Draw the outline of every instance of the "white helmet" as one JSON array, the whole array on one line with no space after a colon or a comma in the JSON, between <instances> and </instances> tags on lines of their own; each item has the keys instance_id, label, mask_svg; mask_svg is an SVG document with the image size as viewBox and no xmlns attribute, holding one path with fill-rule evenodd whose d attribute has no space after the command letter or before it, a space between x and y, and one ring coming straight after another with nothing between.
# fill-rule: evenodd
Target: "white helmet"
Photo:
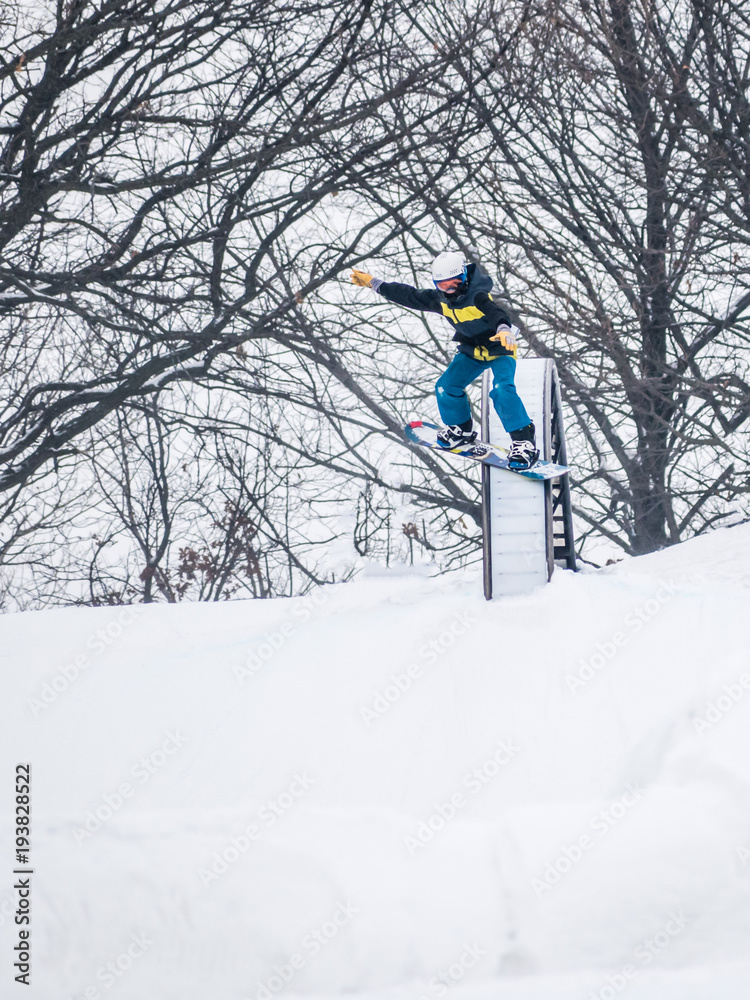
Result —
<instances>
[{"instance_id":1,"label":"white helmet","mask_svg":"<svg viewBox=\"0 0 750 1000\"><path fill-rule=\"evenodd\" d=\"M462 282L466 280L467 272L466 264L462 253L447 251L441 253L433 260L431 268L432 277L435 284L439 282L449 280L453 278L461 278Z\"/></svg>"}]
</instances>

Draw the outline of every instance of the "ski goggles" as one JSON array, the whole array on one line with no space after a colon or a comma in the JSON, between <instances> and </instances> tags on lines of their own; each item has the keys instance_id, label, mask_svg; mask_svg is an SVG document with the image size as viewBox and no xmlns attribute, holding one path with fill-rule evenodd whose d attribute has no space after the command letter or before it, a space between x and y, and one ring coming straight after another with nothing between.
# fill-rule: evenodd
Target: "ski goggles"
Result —
<instances>
[{"instance_id":1,"label":"ski goggles","mask_svg":"<svg viewBox=\"0 0 750 1000\"><path fill-rule=\"evenodd\" d=\"M461 274L444 280L435 280L434 282L435 286L439 291L446 292L454 291L462 284L466 281L467 275L466 268Z\"/></svg>"}]
</instances>

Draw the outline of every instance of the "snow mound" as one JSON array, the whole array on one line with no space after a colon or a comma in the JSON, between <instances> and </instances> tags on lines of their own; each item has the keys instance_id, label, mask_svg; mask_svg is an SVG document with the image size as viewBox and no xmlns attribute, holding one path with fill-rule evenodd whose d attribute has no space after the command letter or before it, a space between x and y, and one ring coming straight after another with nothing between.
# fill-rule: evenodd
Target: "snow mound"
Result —
<instances>
[{"instance_id":1,"label":"snow mound","mask_svg":"<svg viewBox=\"0 0 750 1000\"><path fill-rule=\"evenodd\" d=\"M12 773L20 761L32 765L32 986L12 988L32 1000L262 1000L358 993L373 998L454 998L458 1000L608 1000L625 992L633 1000L745 1000L750 980L750 675L746 623L750 618L750 525L742 525L597 572L557 572L551 584L529 595L486 604L475 576L374 575L297 599L203 605L63 610L7 616L0 621L4 817L0 850L6 862L0 885L0 933L6 981L18 935L11 816Z\"/></svg>"}]
</instances>

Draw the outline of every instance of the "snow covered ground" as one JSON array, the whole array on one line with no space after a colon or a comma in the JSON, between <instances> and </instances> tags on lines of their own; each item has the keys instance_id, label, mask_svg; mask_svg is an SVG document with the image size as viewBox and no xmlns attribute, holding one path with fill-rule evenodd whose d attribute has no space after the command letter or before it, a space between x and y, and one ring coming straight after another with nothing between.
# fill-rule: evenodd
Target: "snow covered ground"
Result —
<instances>
[{"instance_id":1,"label":"snow covered ground","mask_svg":"<svg viewBox=\"0 0 750 1000\"><path fill-rule=\"evenodd\" d=\"M747 1000L750 975L750 525L743 525L595 573L556 573L552 584L530 595L486 604L476 575L372 574L303 599L176 606L64 610L10 615L0 620L1 701L0 995L45 1000L265 1000L358 995L369 1000L593 1000ZM32 764L31 876L16 875L11 820L15 764ZM31 987L14 982L20 926L13 920L24 878L31 878Z\"/></svg>"}]
</instances>

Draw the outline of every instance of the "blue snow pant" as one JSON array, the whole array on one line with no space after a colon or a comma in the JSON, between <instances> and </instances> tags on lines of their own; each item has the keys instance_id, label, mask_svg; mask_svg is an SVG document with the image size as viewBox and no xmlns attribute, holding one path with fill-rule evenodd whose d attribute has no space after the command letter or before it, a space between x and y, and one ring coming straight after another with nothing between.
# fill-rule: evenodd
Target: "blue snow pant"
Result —
<instances>
[{"instance_id":1,"label":"blue snow pant","mask_svg":"<svg viewBox=\"0 0 750 1000\"><path fill-rule=\"evenodd\" d=\"M516 362L512 355L502 356L490 361L480 361L458 352L436 384L436 396L441 419L445 425L459 425L471 419L470 408L465 388L482 374L485 369L491 368L493 376L493 387L489 394L503 427L509 433L527 426L531 420L517 392L514 382Z\"/></svg>"}]
</instances>

